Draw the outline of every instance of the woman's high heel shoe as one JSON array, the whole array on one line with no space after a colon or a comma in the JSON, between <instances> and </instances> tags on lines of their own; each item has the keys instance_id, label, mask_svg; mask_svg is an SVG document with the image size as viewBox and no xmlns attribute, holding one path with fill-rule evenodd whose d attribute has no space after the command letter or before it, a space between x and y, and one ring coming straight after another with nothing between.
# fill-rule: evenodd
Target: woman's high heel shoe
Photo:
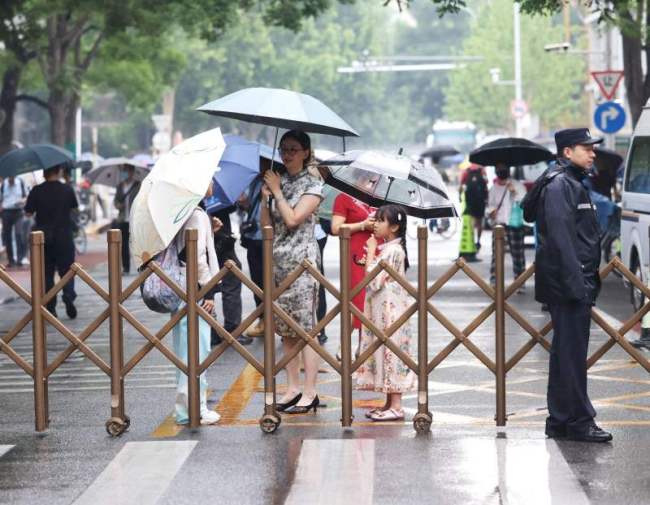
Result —
<instances>
[{"instance_id":1,"label":"woman's high heel shoe","mask_svg":"<svg viewBox=\"0 0 650 505\"><path fill-rule=\"evenodd\" d=\"M291 408L284 411L287 414L304 414L308 413L312 408L316 414L317 408L320 404L318 396L316 395L310 404L303 406L294 406Z\"/></svg>"},{"instance_id":2,"label":"woman's high heel shoe","mask_svg":"<svg viewBox=\"0 0 650 505\"><path fill-rule=\"evenodd\" d=\"M277 403L276 406L276 411L283 412L287 409L295 405L299 402L302 397L302 393L298 393L294 398L285 403Z\"/></svg>"}]
</instances>

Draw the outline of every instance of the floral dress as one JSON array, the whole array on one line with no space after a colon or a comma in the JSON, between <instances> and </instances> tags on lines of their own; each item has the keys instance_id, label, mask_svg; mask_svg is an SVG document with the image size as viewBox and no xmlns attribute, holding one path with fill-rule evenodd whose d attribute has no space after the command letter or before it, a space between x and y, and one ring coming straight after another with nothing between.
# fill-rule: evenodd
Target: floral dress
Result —
<instances>
[{"instance_id":1,"label":"floral dress","mask_svg":"<svg viewBox=\"0 0 650 505\"><path fill-rule=\"evenodd\" d=\"M417 375L385 346L381 346L354 374L357 389L391 393L400 393L415 390ZM382 270L367 286L364 313L380 330L387 330L410 306L408 292L390 276L386 271ZM369 272L381 259L403 276L405 272L405 253L400 243L400 239L396 239L384 244L380 253L368 267ZM412 335L409 320L391 336L391 340L405 353L411 357ZM376 339L373 333L363 325L359 352L363 353Z\"/></svg>"},{"instance_id":2,"label":"floral dress","mask_svg":"<svg viewBox=\"0 0 650 505\"><path fill-rule=\"evenodd\" d=\"M288 229L274 202L271 214L274 227L273 258L275 282L277 286L306 259L313 263L318 268L321 261L319 248L314 235L314 229L316 222L316 212L309 216L296 228L292 230ZM310 331L315 325L315 312L318 296L318 282L306 271L278 298L277 304L292 317L294 321L306 331ZM290 206L294 208L303 195L314 195L322 198L322 183L315 177L304 170L294 176L285 173L281 177L282 193ZM279 316L274 316L276 332L283 337L300 338Z\"/></svg>"}]
</instances>

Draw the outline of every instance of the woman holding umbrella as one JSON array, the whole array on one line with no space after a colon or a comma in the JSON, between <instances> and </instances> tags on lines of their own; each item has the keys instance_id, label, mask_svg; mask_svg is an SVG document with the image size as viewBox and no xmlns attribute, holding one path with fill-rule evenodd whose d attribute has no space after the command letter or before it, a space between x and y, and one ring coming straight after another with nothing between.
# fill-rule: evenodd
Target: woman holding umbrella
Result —
<instances>
[{"instance_id":1,"label":"woman holding umbrella","mask_svg":"<svg viewBox=\"0 0 650 505\"><path fill-rule=\"evenodd\" d=\"M306 170L312 157L311 140L305 132L291 129L281 137L279 150L286 172L280 175L270 170L264 174L265 185L262 189L262 224L271 223L275 229L273 248L275 283L280 284L305 258L317 266L320 261L320 253L314 234L315 214L322 198L322 186L319 180ZM307 345L302 352L305 375L302 393L299 378L300 364L297 356L286 365L287 379L287 389L285 394L277 403L277 410L291 414L308 412L313 408L315 412L320 402L316 392L316 381L319 364L318 354ZM315 326L315 313L318 296L318 282L307 273L303 273L278 299L278 304L303 328L310 329ZM285 353L290 353L298 341L298 336L283 320L275 318L276 331L282 338ZM269 203L272 195L273 203Z\"/></svg>"}]
</instances>

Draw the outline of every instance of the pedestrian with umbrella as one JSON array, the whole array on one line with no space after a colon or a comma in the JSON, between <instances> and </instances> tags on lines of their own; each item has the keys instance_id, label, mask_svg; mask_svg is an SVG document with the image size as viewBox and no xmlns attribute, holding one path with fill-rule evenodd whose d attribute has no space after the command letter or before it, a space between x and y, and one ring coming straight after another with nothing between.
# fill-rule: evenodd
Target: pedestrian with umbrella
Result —
<instances>
[{"instance_id":1,"label":"pedestrian with umbrella","mask_svg":"<svg viewBox=\"0 0 650 505\"><path fill-rule=\"evenodd\" d=\"M226 144L218 128L200 134L186 140L159 159L145 180L133 203L131 214L132 234L131 239L135 262L139 268L159 253L169 250L178 257L172 259L181 265L187 260L185 248L185 230L194 229L198 230L197 257L199 286L205 286L219 271L212 233L222 225L217 221L211 222L205 210L200 207L201 201L213 195L212 179ZM178 424L186 424L188 420L188 377L178 369L176 375L177 381L175 409L175 419ZM187 316L172 329L174 352L184 364L188 362L187 347ZM207 371L200 375L200 406L201 424L215 424L221 416L207 407ZM210 325L199 316L199 360L204 362L210 351ZM212 314L214 307L214 290L200 302L205 310Z\"/></svg>"},{"instance_id":2,"label":"pedestrian with umbrella","mask_svg":"<svg viewBox=\"0 0 650 505\"><path fill-rule=\"evenodd\" d=\"M322 183L308 172L308 166L313 156L310 137L302 131L290 130L281 137L279 150L286 172L279 174L270 170L265 172L262 193L262 224L272 223L274 229L273 252L275 282L277 286L306 259L318 268L321 260L318 246L314 233L317 209L322 199ZM320 360L319 356L309 345L302 350L302 358L305 374L303 386L300 392L300 362L297 356L286 365L287 379L287 390L276 406L277 410L291 414L308 413L312 408L315 413L319 405L319 398L316 391L316 381ZM278 305L283 309L302 327L309 331L314 327L318 296L318 283L309 273L305 272L278 298ZM289 354L299 341L299 337L283 320L275 317L275 331L281 336L285 354Z\"/></svg>"},{"instance_id":3,"label":"pedestrian with umbrella","mask_svg":"<svg viewBox=\"0 0 650 505\"><path fill-rule=\"evenodd\" d=\"M493 226L502 224L505 228L509 251L512 258L514 276L517 277L525 271L524 229L523 214L520 204L526 194L526 189L522 183L510 177L510 167L499 162L495 168L496 178L488 194L487 214ZM492 248L492 256L490 274L490 283L495 286L495 270L496 266L495 259L495 237L493 233ZM523 287L518 290L519 294L523 293Z\"/></svg>"},{"instance_id":4,"label":"pedestrian with umbrella","mask_svg":"<svg viewBox=\"0 0 650 505\"><path fill-rule=\"evenodd\" d=\"M215 249L220 268L224 266L227 261L233 261L241 270L241 263L235 251L235 239L232 234L232 228L230 214L236 210L237 201L241 195L259 175L260 169L260 144L256 142L251 142L235 135L224 135L226 147L213 178L214 195L204 201L208 214L222 221L222 227L214 236ZM241 324L242 313L241 280L232 273L228 273L221 282L222 305L224 317L224 328L231 333ZM211 345L217 345L223 341L213 328L211 334ZM241 335L236 338L243 345L249 345L252 341L251 336Z\"/></svg>"},{"instance_id":5,"label":"pedestrian with umbrella","mask_svg":"<svg viewBox=\"0 0 650 505\"><path fill-rule=\"evenodd\" d=\"M44 251L45 287L48 291L54 284L55 271L62 277L74 262L75 256L73 237L73 223L71 213L79 207L74 190L59 180L63 169L71 167L74 162L72 153L55 145L47 144L36 144L10 151L0 158L0 178L8 177L43 170L45 181L35 186L28 195L24 209L27 218L35 217L35 230L43 231L45 238ZM76 297L73 278L63 288L63 299L68 317L73 319L78 315L74 302ZM56 296L47 305L48 310L56 317Z\"/></svg>"}]
</instances>

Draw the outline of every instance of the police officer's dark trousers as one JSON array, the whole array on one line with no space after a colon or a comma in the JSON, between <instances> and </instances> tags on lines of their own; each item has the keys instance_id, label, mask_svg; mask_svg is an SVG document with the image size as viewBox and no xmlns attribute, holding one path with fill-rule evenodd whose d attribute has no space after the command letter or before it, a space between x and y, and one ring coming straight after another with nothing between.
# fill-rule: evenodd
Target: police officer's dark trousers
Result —
<instances>
[{"instance_id":1,"label":"police officer's dark trousers","mask_svg":"<svg viewBox=\"0 0 650 505\"><path fill-rule=\"evenodd\" d=\"M587 296L583 301L548 304L553 326L553 337L550 355L547 401L549 414L546 427L559 430L582 431L591 423L596 414L587 393L587 368L586 364L589 340L591 303L592 297Z\"/></svg>"},{"instance_id":2,"label":"police officer's dark trousers","mask_svg":"<svg viewBox=\"0 0 650 505\"><path fill-rule=\"evenodd\" d=\"M48 292L54 285L54 276L56 271L61 278L68 272L75 259L75 249L71 230L57 230L57 233L45 233L46 237L44 248L45 288ZM76 297L73 278L62 289L63 293L62 297L65 302L73 302ZM48 310L56 308L56 296L47 304Z\"/></svg>"}]
</instances>

